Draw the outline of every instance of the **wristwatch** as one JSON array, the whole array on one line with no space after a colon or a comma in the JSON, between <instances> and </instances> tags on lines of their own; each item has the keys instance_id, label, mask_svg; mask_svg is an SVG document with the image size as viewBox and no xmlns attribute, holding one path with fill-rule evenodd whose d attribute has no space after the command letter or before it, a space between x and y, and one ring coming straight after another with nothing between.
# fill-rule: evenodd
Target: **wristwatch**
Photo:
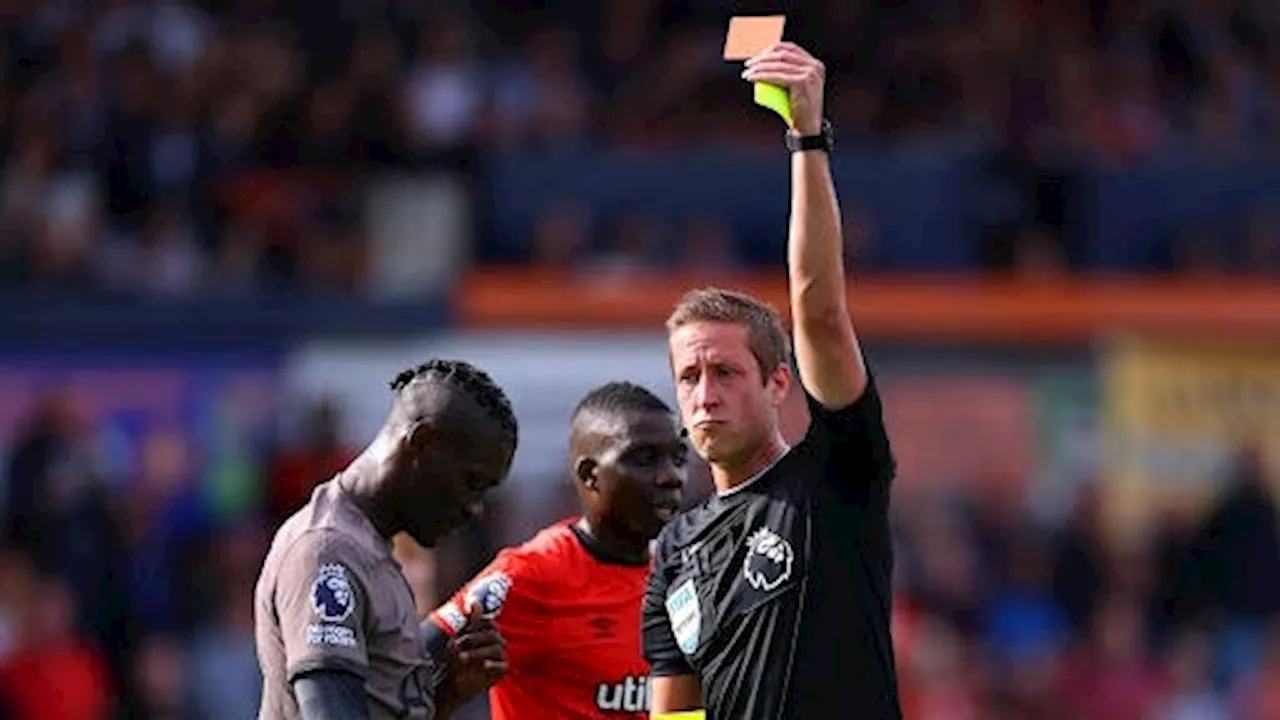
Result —
<instances>
[{"instance_id":1,"label":"wristwatch","mask_svg":"<svg viewBox=\"0 0 1280 720\"><path fill-rule=\"evenodd\" d=\"M786 147L790 153L818 150L823 151L829 154L834 150L834 132L833 127L829 120L824 119L819 134L803 136L792 130L788 130L784 136Z\"/></svg>"}]
</instances>

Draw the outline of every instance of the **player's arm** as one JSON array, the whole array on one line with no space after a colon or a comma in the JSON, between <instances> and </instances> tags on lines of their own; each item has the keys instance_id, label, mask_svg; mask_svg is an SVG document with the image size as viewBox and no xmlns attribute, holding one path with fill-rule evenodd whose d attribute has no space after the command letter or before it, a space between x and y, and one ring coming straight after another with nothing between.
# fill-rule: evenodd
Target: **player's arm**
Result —
<instances>
[{"instance_id":1,"label":"player's arm","mask_svg":"<svg viewBox=\"0 0 1280 720\"><path fill-rule=\"evenodd\" d=\"M500 681L508 669L505 641L492 620L484 616L483 604L477 602L470 605L468 619L461 631L448 641L443 659L437 661L437 672L432 676L431 685L436 703L436 720L446 720L473 698L488 690Z\"/></svg>"},{"instance_id":2,"label":"player's arm","mask_svg":"<svg viewBox=\"0 0 1280 720\"><path fill-rule=\"evenodd\" d=\"M828 153L817 149L792 154L792 202L788 244L789 290L796 362L802 384L809 398L813 426L827 435L832 459L837 465L827 479L858 495L856 502L881 509L887 506L887 489L896 469L883 420L883 411L874 380L867 369L849 311L844 271L842 224ZM822 63L792 43L781 43L749 61L745 76L747 80L769 82L789 89L796 132L804 137L822 133L825 72Z\"/></svg>"},{"instance_id":3,"label":"player's arm","mask_svg":"<svg viewBox=\"0 0 1280 720\"><path fill-rule=\"evenodd\" d=\"M521 629L509 614L504 616L504 609L513 595L524 591L526 582L522 572L524 565L509 551L504 551L447 601L430 613L420 626L420 636L427 654L434 659L442 661L447 658L450 641L465 629L473 605L478 605L484 618L491 621L504 636L519 635ZM520 587L516 587L518 579Z\"/></svg>"},{"instance_id":4,"label":"player's arm","mask_svg":"<svg viewBox=\"0 0 1280 720\"><path fill-rule=\"evenodd\" d=\"M448 671L436 677L437 717L446 718L472 698L496 684L516 661L527 662L532 651L530 639L537 629L522 601L529 592L527 560L512 551L504 551L487 567L422 622L421 632L424 648L429 656Z\"/></svg>"},{"instance_id":5,"label":"player's arm","mask_svg":"<svg viewBox=\"0 0 1280 720\"><path fill-rule=\"evenodd\" d=\"M642 605L642 635L643 653L650 666L650 707L653 718L665 713L702 709L704 705L700 680L681 649L672 627L667 605L671 576L668 564L667 535L665 530L660 536L655 550L653 564L647 583Z\"/></svg>"},{"instance_id":6,"label":"player's arm","mask_svg":"<svg viewBox=\"0 0 1280 720\"><path fill-rule=\"evenodd\" d=\"M329 531L312 531L297 539L284 560L273 599L283 638L287 677L303 710L303 718L369 717L368 699L364 687L368 663L366 649L366 615L368 608L367 564L362 552L349 538Z\"/></svg>"},{"instance_id":7,"label":"player's arm","mask_svg":"<svg viewBox=\"0 0 1280 720\"><path fill-rule=\"evenodd\" d=\"M318 670L301 675L293 681L293 690L298 703L302 720L369 720L369 707L363 679L349 672L336 670Z\"/></svg>"},{"instance_id":8,"label":"player's arm","mask_svg":"<svg viewBox=\"0 0 1280 720\"><path fill-rule=\"evenodd\" d=\"M843 257L842 223L828 155L823 149L793 152L791 206L788 246L789 296L797 364L807 393L829 410L847 408L861 397L867 385L867 373L848 310ZM747 62L746 80L774 84L789 89L795 126L792 132L807 137L822 133L825 72L823 64L793 43L779 43Z\"/></svg>"}]
</instances>

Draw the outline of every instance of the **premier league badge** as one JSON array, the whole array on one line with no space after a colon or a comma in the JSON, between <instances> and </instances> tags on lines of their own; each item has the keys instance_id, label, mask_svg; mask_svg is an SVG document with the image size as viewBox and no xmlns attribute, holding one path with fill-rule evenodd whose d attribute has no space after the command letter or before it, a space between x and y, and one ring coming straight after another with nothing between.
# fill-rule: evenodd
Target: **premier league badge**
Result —
<instances>
[{"instance_id":1,"label":"premier league badge","mask_svg":"<svg viewBox=\"0 0 1280 720\"><path fill-rule=\"evenodd\" d=\"M794 560L794 552L790 543L769 528L761 527L749 537L746 544L748 551L744 560L743 576L754 589L764 592L771 592L780 586L791 577Z\"/></svg>"},{"instance_id":2,"label":"premier league badge","mask_svg":"<svg viewBox=\"0 0 1280 720\"><path fill-rule=\"evenodd\" d=\"M337 563L322 565L312 586L311 599L313 610L318 620L325 623L342 623L355 611L355 595L347 576L346 567Z\"/></svg>"},{"instance_id":3,"label":"premier league badge","mask_svg":"<svg viewBox=\"0 0 1280 720\"><path fill-rule=\"evenodd\" d=\"M512 583L508 575L501 572L497 572L478 579L467 594L469 604L479 605L482 616L488 619L492 619L498 615L506 599Z\"/></svg>"}]
</instances>

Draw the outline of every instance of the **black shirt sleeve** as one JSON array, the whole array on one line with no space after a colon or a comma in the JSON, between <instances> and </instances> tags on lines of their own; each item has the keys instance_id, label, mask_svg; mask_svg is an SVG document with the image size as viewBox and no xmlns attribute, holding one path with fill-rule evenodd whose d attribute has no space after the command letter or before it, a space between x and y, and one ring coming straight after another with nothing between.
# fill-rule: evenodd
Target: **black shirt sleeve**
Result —
<instances>
[{"instance_id":1,"label":"black shirt sleeve","mask_svg":"<svg viewBox=\"0 0 1280 720\"><path fill-rule=\"evenodd\" d=\"M883 420L883 408L874 377L870 375L863 396L847 407L835 410L827 409L811 396L807 398L812 420L806 442L820 444L824 449L825 466L824 481L829 483L845 497L866 508L884 510L887 506L889 488L896 471L896 466Z\"/></svg>"},{"instance_id":2,"label":"black shirt sleeve","mask_svg":"<svg viewBox=\"0 0 1280 720\"><path fill-rule=\"evenodd\" d=\"M366 720L371 716L363 679L351 673L333 670L319 670L300 675L293 683L293 689L298 702L302 720Z\"/></svg>"},{"instance_id":3,"label":"black shirt sleeve","mask_svg":"<svg viewBox=\"0 0 1280 720\"><path fill-rule=\"evenodd\" d=\"M670 524L660 535L655 550L652 570L649 577L642 606L642 639L644 656L651 666L651 675L657 677L668 677L695 674L677 644L666 608L666 598L671 580L672 568L668 565Z\"/></svg>"}]
</instances>

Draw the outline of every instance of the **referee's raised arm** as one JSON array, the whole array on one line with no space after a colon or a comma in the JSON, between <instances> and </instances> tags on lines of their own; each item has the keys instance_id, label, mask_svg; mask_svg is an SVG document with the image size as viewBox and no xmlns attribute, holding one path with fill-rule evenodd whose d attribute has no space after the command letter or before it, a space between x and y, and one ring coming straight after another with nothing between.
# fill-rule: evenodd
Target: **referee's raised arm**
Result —
<instances>
[{"instance_id":1,"label":"referee's raised arm","mask_svg":"<svg viewBox=\"0 0 1280 720\"><path fill-rule=\"evenodd\" d=\"M748 81L774 84L789 90L794 124L787 142L792 151L792 187L788 251L790 307L793 327L795 355L801 381L810 395L830 411L848 407L861 397L867 385L868 376L848 310L843 258L842 222L830 166L831 130L823 115L825 71L822 63L797 45L784 41L748 61L743 77Z\"/></svg>"},{"instance_id":2,"label":"referee's raised arm","mask_svg":"<svg viewBox=\"0 0 1280 720\"><path fill-rule=\"evenodd\" d=\"M875 379L864 363L848 312L843 275L841 225L828 157L833 138L821 111L824 73L821 63L795 45L780 42L750 60L743 79L787 88L794 126L786 138L794 172L788 261L794 339L789 343L776 310L760 300L736 291L705 287L684 295L667 320L668 346L676 392L689 441L710 468L716 494L670 520L658 538L643 610L643 644L651 669L651 713L704 708L708 717L741 720L822 720L841 713L879 720L901 720L891 639L892 548L887 510L894 464ZM790 345L794 345L810 421L806 432L781 427L781 410L793 386Z\"/></svg>"}]
</instances>

